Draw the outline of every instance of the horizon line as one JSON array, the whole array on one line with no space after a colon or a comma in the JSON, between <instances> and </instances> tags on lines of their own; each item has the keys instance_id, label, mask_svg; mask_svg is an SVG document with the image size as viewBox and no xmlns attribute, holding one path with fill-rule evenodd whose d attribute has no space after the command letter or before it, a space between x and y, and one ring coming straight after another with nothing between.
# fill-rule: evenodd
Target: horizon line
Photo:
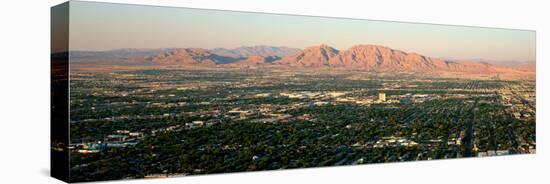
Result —
<instances>
[{"instance_id":1,"label":"horizon line","mask_svg":"<svg viewBox=\"0 0 550 184\"><path fill-rule=\"evenodd\" d=\"M70 49L66 51L52 53L52 54L68 52L105 52L121 50L145 50L168 49L179 49L194 48L210 50L219 49L226 49L230 50L234 49L250 47L269 47L282 48L297 49L301 51L309 47L322 46L324 45L337 50L338 51L342 51L350 49L356 46L376 46L388 48L392 50L402 51L408 54L417 54L422 55L428 57L441 59L453 61L460 60L466 60L478 62L524 62L522 63L531 62L536 62L536 58L535 60L498 60L482 58L465 58L449 56L438 56L440 57L433 56L429 56L425 54L419 52L413 51L406 51L402 49L399 49L379 44L364 44L366 43L355 44L346 49L341 49L337 48L325 43L320 43L322 44L317 44L309 46L304 48L300 48L285 46L275 46L266 44L250 45L244 45L236 47L216 47L212 48L192 47L128 47L109 49L94 50L90 49Z\"/></svg>"}]
</instances>

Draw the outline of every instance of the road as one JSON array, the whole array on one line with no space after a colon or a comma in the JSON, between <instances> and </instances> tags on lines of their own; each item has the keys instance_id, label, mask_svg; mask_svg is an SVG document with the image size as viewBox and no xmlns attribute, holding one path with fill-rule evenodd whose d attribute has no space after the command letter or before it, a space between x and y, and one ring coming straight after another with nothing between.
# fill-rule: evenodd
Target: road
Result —
<instances>
[{"instance_id":1,"label":"road","mask_svg":"<svg viewBox=\"0 0 550 184\"><path fill-rule=\"evenodd\" d=\"M478 101L478 99L475 99L475 101L468 113L468 119L466 127L466 134L464 140L465 144L465 148L463 157L472 157L474 156L472 152L472 142L473 126L475 119L475 109L477 105Z\"/></svg>"}]
</instances>

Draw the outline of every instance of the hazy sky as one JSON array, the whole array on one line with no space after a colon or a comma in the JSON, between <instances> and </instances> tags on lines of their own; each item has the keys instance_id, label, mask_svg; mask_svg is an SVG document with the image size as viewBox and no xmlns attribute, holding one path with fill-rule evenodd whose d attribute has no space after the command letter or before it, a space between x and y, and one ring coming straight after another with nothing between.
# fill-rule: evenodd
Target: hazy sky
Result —
<instances>
[{"instance_id":1,"label":"hazy sky","mask_svg":"<svg viewBox=\"0 0 550 184\"><path fill-rule=\"evenodd\" d=\"M299 48L322 44L327 44L341 51L357 44L375 44L382 45L408 52L415 52L434 57L447 57L464 59L513 60L520 61L535 60L535 32L531 31L434 25L346 19L250 13L179 8L114 4L71 1L70 29L70 46L72 50L107 50L121 48L166 48L170 47L229 48L258 45L283 46Z\"/></svg>"}]
</instances>

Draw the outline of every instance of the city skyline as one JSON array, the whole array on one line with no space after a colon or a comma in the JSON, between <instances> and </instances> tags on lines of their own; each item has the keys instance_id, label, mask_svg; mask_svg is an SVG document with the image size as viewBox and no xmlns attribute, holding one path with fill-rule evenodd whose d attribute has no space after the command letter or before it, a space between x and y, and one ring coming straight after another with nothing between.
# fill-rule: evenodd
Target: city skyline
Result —
<instances>
[{"instance_id":1,"label":"city skyline","mask_svg":"<svg viewBox=\"0 0 550 184\"><path fill-rule=\"evenodd\" d=\"M230 11L131 5L71 1L70 42L72 50L108 50L126 48L203 48L207 49L218 48L231 48L260 45L281 46L302 49L311 45L327 44L339 50L344 50L358 44L368 44L381 45L409 52L421 53L433 57L463 59L478 59L502 61L535 61L535 31L456 26L379 21L352 19L285 15L262 13L250 13Z\"/></svg>"}]
</instances>

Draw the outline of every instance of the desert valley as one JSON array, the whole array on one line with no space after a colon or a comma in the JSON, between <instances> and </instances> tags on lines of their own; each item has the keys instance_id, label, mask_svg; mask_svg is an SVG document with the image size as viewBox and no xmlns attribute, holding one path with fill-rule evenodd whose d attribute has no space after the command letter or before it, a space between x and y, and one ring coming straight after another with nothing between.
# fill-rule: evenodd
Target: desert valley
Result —
<instances>
[{"instance_id":1,"label":"desert valley","mask_svg":"<svg viewBox=\"0 0 550 184\"><path fill-rule=\"evenodd\" d=\"M233 68L288 68L296 70L303 69L313 69L352 70L357 71L387 73L402 72L416 73L425 75L429 74L442 77L461 77L519 79L535 79L535 67L534 62L524 62L520 65L509 66L496 63L443 59L426 56L414 52L410 53L378 45L356 45L348 49L341 51L327 45L322 44L301 49L282 47L263 46L241 47L233 49L216 48L211 50L198 48L135 49L124 49L108 51L77 51L71 52L71 61L75 69L85 69L100 68L105 65L109 67L122 68L133 66L155 68L182 68L191 67L208 69Z\"/></svg>"},{"instance_id":2,"label":"desert valley","mask_svg":"<svg viewBox=\"0 0 550 184\"><path fill-rule=\"evenodd\" d=\"M338 50L326 44L301 49L265 46L241 47L233 49L170 48L160 49L120 49L108 51L70 51L70 86L71 177L73 181L87 181L130 178L168 177L200 174L375 163L536 153L536 112L535 67L529 64L509 66L496 63L441 59L375 45L357 45L345 50Z\"/></svg>"}]
</instances>

